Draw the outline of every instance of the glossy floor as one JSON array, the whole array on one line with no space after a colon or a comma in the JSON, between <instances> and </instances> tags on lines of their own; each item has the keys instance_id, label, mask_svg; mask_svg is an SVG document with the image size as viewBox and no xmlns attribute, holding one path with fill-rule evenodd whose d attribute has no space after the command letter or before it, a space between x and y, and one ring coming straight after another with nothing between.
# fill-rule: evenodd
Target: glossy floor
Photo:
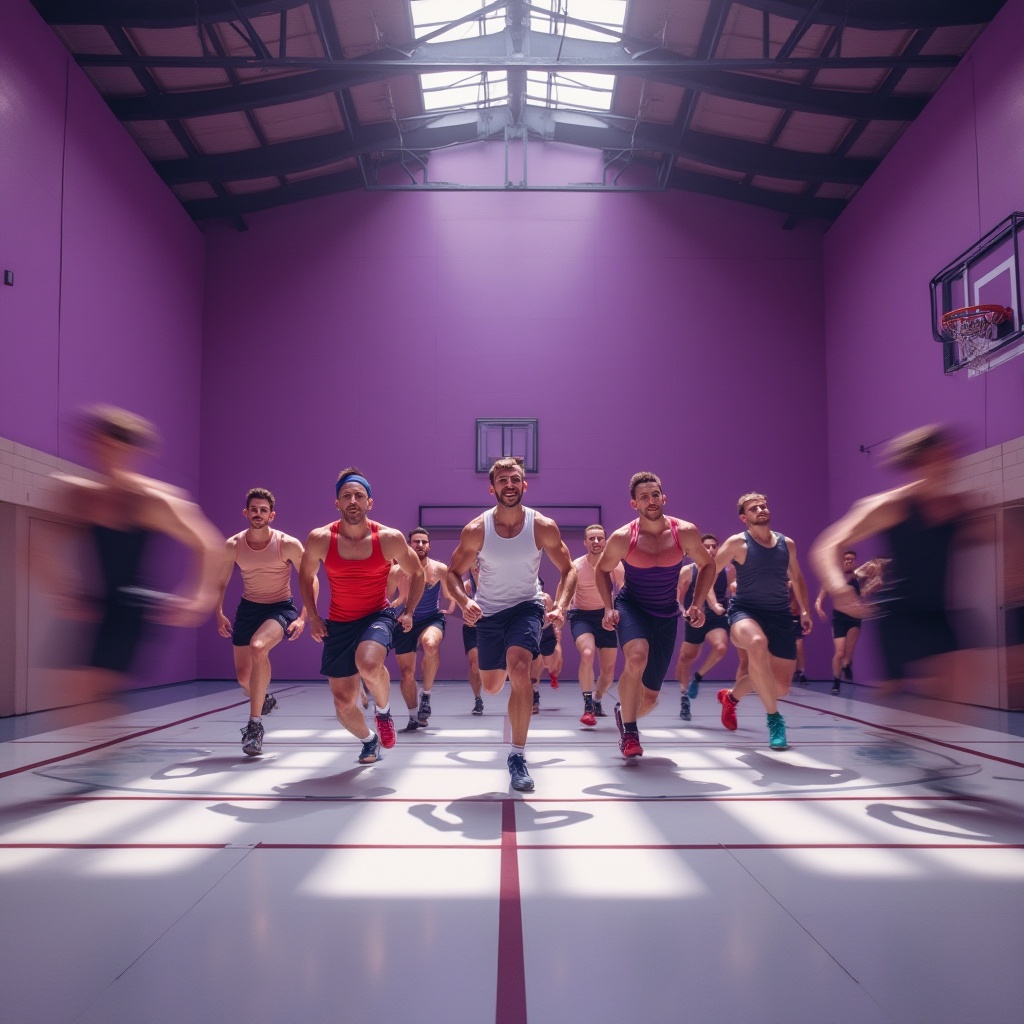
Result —
<instances>
[{"instance_id":1,"label":"glossy floor","mask_svg":"<svg viewBox=\"0 0 1024 1024\"><path fill-rule=\"evenodd\" d=\"M721 728L713 685L704 684L690 724L679 721L674 686L643 727L644 758L627 764L618 754L612 718L584 729L577 686L543 690L541 713L532 720L528 757L537 792L524 796L508 790L505 697L487 699L485 716L474 718L466 684L438 684L428 729L405 735L376 766L357 765L358 745L335 723L327 689L320 683L281 683L261 758L239 752L245 711L236 688L202 683L140 694L113 712L105 705L7 721L0 730L0 990L4 1019L18 1024L398 1020L522 1024L702 1021L835 1024L1016 1024L1024 1002L1024 740L972 710L914 702L873 703L796 687L784 707L791 748L769 751L763 711L752 697L741 703L737 733Z\"/></svg>"}]
</instances>

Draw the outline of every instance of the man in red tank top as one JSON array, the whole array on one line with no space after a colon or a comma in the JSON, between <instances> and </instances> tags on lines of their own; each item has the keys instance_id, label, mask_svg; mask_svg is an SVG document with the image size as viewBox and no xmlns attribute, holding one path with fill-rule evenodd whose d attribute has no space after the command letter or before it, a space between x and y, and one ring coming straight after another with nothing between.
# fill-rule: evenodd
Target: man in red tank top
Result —
<instances>
[{"instance_id":1,"label":"man in red tank top","mask_svg":"<svg viewBox=\"0 0 1024 1024\"><path fill-rule=\"evenodd\" d=\"M371 764L382 758L381 748L389 749L395 744L395 729L389 706L390 679L384 661L398 626L407 632L412 626L412 612L422 594L425 576L419 560L401 532L367 519L373 502L369 481L355 466L341 471L336 484L336 505L341 518L309 533L299 571L300 591L307 611L311 637L324 645L320 671L328 678L339 722L363 744L358 763ZM395 561L410 578L406 611L398 617L387 601L387 579ZM317 613L314 580L322 563L326 572L331 595L327 621ZM360 676L376 705L377 734L368 730L358 703Z\"/></svg>"}]
</instances>

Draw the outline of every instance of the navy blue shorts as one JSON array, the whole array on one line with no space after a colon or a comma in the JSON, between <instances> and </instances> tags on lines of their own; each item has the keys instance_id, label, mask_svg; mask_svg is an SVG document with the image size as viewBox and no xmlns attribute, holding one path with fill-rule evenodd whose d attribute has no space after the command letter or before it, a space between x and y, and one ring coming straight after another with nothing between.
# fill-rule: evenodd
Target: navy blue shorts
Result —
<instances>
[{"instance_id":1,"label":"navy blue shorts","mask_svg":"<svg viewBox=\"0 0 1024 1024\"><path fill-rule=\"evenodd\" d=\"M235 617L232 633L232 645L238 647L247 646L255 633L264 622L272 620L278 622L285 632L298 617L298 612L292 600L268 603L253 602L243 598L240 602Z\"/></svg>"},{"instance_id":2,"label":"navy blue shorts","mask_svg":"<svg viewBox=\"0 0 1024 1024\"><path fill-rule=\"evenodd\" d=\"M507 649L514 646L524 648L533 658L539 654L544 615L544 608L532 601L525 601L489 616L483 616L477 623L478 654L480 671L488 671L506 668Z\"/></svg>"},{"instance_id":3,"label":"navy blue shorts","mask_svg":"<svg viewBox=\"0 0 1024 1024\"><path fill-rule=\"evenodd\" d=\"M712 614L706 617L704 624L700 627L694 627L687 620L684 626L684 642L696 646L703 644L709 632L716 629L721 629L727 632L729 628L728 619L725 615L720 616Z\"/></svg>"},{"instance_id":4,"label":"navy blue shorts","mask_svg":"<svg viewBox=\"0 0 1024 1024\"><path fill-rule=\"evenodd\" d=\"M88 664L92 667L124 674L129 672L147 628L146 611L142 606L115 600L106 605L94 635L91 655Z\"/></svg>"},{"instance_id":5,"label":"navy blue shorts","mask_svg":"<svg viewBox=\"0 0 1024 1024\"><path fill-rule=\"evenodd\" d=\"M470 651L476 649L478 645L477 634L477 630L476 626L462 625L462 634L465 653L468 655Z\"/></svg>"},{"instance_id":6,"label":"navy blue shorts","mask_svg":"<svg viewBox=\"0 0 1024 1024\"><path fill-rule=\"evenodd\" d=\"M728 620L730 627L745 619L750 619L759 625L767 640L770 655L783 660L796 660L797 652L796 643L798 635L794 633L793 617L788 609L777 611L740 606L734 600L729 607Z\"/></svg>"},{"instance_id":7,"label":"navy blue shorts","mask_svg":"<svg viewBox=\"0 0 1024 1024\"><path fill-rule=\"evenodd\" d=\"M387 650L392 647L394 633L400 629L393 609L386 608L356 620L345 623L326 619L327 636L324 640L321 664L321 674L331 678L347 678L358 674L355 657L359 644L364 641L373 641L379 643Z\"/></svg>"},{"instance_id":8,"label":"navy blue shorts","mask_svg":"<svg viewBox=\"0 0 1024 1024\"><path fill-rule=\"evenodd\" d=\"M541 635L538 656L545 657L553 655L557 648L558 642L553 625L548 625L543 627Z\"/></svg>"},{"instance_id":9,"label":"navy blue shorts","mask_svg":"<svg viewBox=\"0 0 1024 1024\"><path fill-rule=\"evenodd\" d=\"M445 616L439 613L437 615L418 621L414 621L412 627L408 632L404 632L400 627L395 631L393 649L396 655L414 654L420 638L426 629L432 627L439 629L443 636L445 629Z\"/></svg>"},{"instance_id":10,"label":"navy blue shorts","mask_svg":"<svg viewBox=\"0 0 1024 1024\"><path fill-rule=\"evenodd\" d=\"M602 624L604 613L603 609L591 610L574 609L569 611L568 620L574 641L584 634L593 634L596 649L607 649L616 648L618 643L615 631L605 629Z\"/></svg>"},{"instance_id":11,"label":"navy blue shorts","mask_svg":"<svg viewBox=\"0 0 1024 1024\"><path fill-rule=\"evenodd\" d=\"M945 611L940 609L921 609L902 602L893 602L885 607L879 621L879 626L882 652L888 680L898 680L914 676L916 670L912 668L915 663L927 658L956 651L959 646Z\"/></svg>"},{"instance_id":12,"label":"navy blue shorts","mask_svg":"<svg viewBox=\"0 0 1024 1024\"><path fill-rule=\"evenodd\" d=\"M833 638L842 638L846 637L851 629L858 628L862 625L861 620L855 617L839 613L834 613L832 619L832 634Z\"/></svg>"},{"instance_id":13,"label":"navy blue shorts","mask_svg":"<svg viewBox=\"0 0 1024 1024\"><path fill-rule=\"evenodd\" d=\"M619 614L619 622L616 630L620 646L624 647L631 640L640 639L647 640L649 647L648 659L643 674L642 683L645 688L656 692L660 690L671 661L677 635L678 617L664 617L654 616L638 605L620 595L615 599L615 607Z\"/></svg>"}]
</instances>

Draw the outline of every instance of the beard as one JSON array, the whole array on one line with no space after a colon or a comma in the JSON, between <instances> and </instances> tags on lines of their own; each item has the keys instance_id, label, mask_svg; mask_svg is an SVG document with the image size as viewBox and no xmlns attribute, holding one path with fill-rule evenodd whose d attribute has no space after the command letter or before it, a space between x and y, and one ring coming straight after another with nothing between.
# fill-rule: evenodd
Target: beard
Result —
<instances>
[{"instance_id":1,"label":"beard","mask_svg":"<svg viewBox=\"0 0 1024 1024\"><path fill-rule=\"evenodd\" d=\"M360 509L351 510L347 509L341 512L342 519L349 525L357 525L366 520L367 513Z\"/></svg>"},{"instance_id":2,"label":"beard","mask_svg":"<svg viewBox=\"0 0 1024 1024\"><path fill-rule=\"evenodd\" d=\"M505 508L512 508L521 504L523 497L522 492L519 492L514 495L509 495L503 492L499 497L499 501Z\"/></svg>"}]
</instances>

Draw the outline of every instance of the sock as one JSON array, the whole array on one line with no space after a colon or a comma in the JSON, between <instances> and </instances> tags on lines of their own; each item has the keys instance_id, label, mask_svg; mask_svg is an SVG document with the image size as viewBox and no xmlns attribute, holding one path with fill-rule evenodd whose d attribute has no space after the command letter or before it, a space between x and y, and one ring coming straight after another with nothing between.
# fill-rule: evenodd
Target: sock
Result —
<instances>
[{"instance_id":1,"label":"sock","mask_svg":"<svg viewBox=\"0 0 1024 1024\"><path fill-rule=\"evenodd\" d=\"M510 744L510 753L517 754L525 755L525 745L518 745L514 744Z\"/></svg>"},{"instance_id":2,"label":"sock","mask_svg":"<svg viewBox=\"0 0 1024 1024\"><path fill-rule=\"evenodd\" d=\"M775 712L767 715L766 717L769 723L774 719L777 720L781 720L782 717L780 712Z\"/></svg>"},{"instance_id":3,"label":"sock","mask_svg":"<svg viewBox=\"0 0 1024 1024\"><path fill-rule=\"evenodd\" d=\"M731 691L727 693L727 698L734 704L738 704L739 700L733 696Z\"/></svg>"},{"instance_id":4,"label":"sock","mask_svg":"<svg viewBox=\"0 0 1024 1024\"><path fill-rule=\"evenodd\" d=\"M366 736L361 738L357 737L362 744L368 742L376 736L375 732L369 731Z\"/></svg>"},{"instance_id":5,"label":"sock","mask_svg":"<svg viewBox=\"0 0 1024 1024\"><path fill-rule=\"evenodd\" d=\"M254 716L250 715L249 721L257 724L261 723L261 716Z\"/></svg>"},{"instance_id":6,"label":"sock","mask_svg":"<svg viewBox=\"0 0 1024 1024\"><path fill-rule=\"evenodd\" d=\"M390 713L390 702L383 706L377 706L377 714L383 717Z\"/></svg>"},{"instance_id":7,"label":"sock","mask_svg":"<svg viewBox=\"0 0 1024 1024\"><path fill-rule=\"evenodd\" d=\"M694 672L692 677L694 682L700 683L703 678L702 674L698 672Z\"/></svg>"},{"instance_id":8,"label":"sock","mask_svg":"<svg viewBox=\"0 0 1024 1024\"><path fill-rule=\"evenodd\" d=\"M834 685L836 685L840 684L841 680L842 679L838 676L833 675L833 680L832 680Z\"/></svg>"},{"instance_id":9,"label":"sock","mask_svg":"<svg viewBox=\"0 0 1024 1024\"><path fill-rule=\"evenodd\" d=\"M593 696L592 691L583 691L582 695L585 702L588 700L592 700Z\"/></svg>"},{"instance_id":10,"label":"sock","mask_svg":"<svg viewBox=\"0 0 1024 1024\"><path fill-rule=\"evenodd\" d=\"M623 721L623 729L624 733L631 733L638 734L638 726L636 721L631 722L627 722Z\"/></svg>"}]
</instances>

